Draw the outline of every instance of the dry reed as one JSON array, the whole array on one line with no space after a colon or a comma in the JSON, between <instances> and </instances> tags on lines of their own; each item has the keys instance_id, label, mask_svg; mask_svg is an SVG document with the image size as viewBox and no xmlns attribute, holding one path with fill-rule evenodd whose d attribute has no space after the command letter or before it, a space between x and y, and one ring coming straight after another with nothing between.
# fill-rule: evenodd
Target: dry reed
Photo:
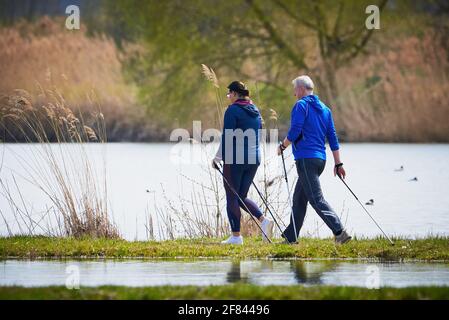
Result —
<instances>
[{"instance_id":1,"label":"dry reed","mask_svg":"<svg viewBox=\"0 0 449 320\"><path fill-rule=\"evenodd\" d=\"M10 151L23 173L11 172L11 179L15 182L12 188L4 174L0 177L1 195L7 199L21 233L33 234L37 231L59 236L119 238L119 233L108 215L106 174L104 170L102 181L85 145L89 142L106 143L103 112L92 105L92 117L97 120L91 125L86 124L82 118L78 118L67 105L63 95L54 87L41 89L41 99L46 102L39 106L32 106L30 94L23 90L16 90L10 94L3 96L0 102L0 125L12 139L18 134L28 142L39 142L32 145L27 144L26 153L15 152L6 145L5 149ZM16 180L16 175L38 188L42 195L48 198L52 205L36 222L34 214L25 200L26 196L21 190ZM58 226L44 228L41 223L52 211ZM3 219L10 233L11 229L2 212ZM54 140L57 144L50 144Z\"/></svg>"}]
</instances>

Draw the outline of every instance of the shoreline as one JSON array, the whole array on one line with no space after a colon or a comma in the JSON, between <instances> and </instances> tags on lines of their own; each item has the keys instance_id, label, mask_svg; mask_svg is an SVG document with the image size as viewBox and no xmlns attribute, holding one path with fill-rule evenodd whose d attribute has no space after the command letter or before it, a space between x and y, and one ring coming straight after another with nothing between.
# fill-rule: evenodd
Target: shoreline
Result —
<instances>
[{"instance_id":1,"label":"shoreline","mask_svg":"<svg viewBox=\"0 0 449 320\"><path fill-rule=\"evenodd\" d=\"M263 243L260 238L247 238L244 246L225 246L220 244L220 239L183 239L160 241L131 241L112 239L92 239L56 238L41 236L0 237L0 259L79 259L83 260L98 259L259 259L326 260L351 260L358 261L362 260L404 262L449 262L449 237L431 237L413 240L407 239L394 239L396 246L391 246L386 239L355 239L344 245L335 245L332 239L301 238L300 243L295 245Z\"/></svg>"}]
</instances>

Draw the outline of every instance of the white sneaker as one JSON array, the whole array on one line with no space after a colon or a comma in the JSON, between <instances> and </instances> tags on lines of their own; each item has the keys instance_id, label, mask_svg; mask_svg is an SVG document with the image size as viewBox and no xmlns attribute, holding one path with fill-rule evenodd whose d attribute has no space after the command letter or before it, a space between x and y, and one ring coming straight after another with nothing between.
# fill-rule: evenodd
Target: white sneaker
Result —
<instances>
[{"instance_id":1,"label":"white sneaker","mask_svg":"<svg viewBox=\"0 0 449 320\"><path fill-rule=\"evenodd\" d=\"M273 221L266 218L262 221L261 226L261 227L264 233L266 234L269 239L271 239L273 231L274 222ZM268 240L262 232L262 238L264 242L268 242Z\"/></svg>"},{"instance_id":2,"label":"white sneaker","mask_svg":"<svg viewBox=\"0 0 449 320\"><path fill-rule=\"evenodd\" d=\"M233 236L233 235L228 238L228 239L221 242L221 244L229 244L242 245L243 243L243 237L241 236Z\"/></svg>"}]
</instances>

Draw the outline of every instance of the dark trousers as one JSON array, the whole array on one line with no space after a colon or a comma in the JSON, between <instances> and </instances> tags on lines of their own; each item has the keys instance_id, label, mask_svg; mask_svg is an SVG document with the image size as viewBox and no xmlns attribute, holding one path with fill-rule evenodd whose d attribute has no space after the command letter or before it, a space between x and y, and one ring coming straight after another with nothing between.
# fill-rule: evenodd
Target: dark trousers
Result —
<instances>
[{"instance_id":1,"label":"dark trousers","mask_svg":"<svg viewBox=\"0 0 449 320\"><path fill-rule=\"evenodd\" d=\"M232 232L240 232L240 225L241 213L240 208L244 209L248 208L250 214L251 214L258 219L262 214L256 203L247 197L247 194L258 168L259 164L224 164L223 169L223 174L227 181L231 185L231 189L224 180L224 185L226 193L226 198L227 204L226 208ZM244 205L239 199L240 196L244 203ZM238 198L234 191L239 195Z\"/></svg>"},{"instance_id":2,"label":"dark trousers","mask_svg":"<svg viewBox=\"0 0 449 320\"><path fill-rule=\"evenodd\" d=\"M324 170L326 161L318 158L312 158L308 159L300 159L296 160L296 165L298 176L298 180L296 184L293 199L293 212L297 235L297 237L303 224L306 213L307 205L309 202L314 209L321 218L332 231L335 235L341 233L343 227L340 219L332 208L323 197L319 177ZM290 219L290 223L284 231L283 236L290 242L294 242L295 239L292 216Z\"/></svg>"}]
</instances>

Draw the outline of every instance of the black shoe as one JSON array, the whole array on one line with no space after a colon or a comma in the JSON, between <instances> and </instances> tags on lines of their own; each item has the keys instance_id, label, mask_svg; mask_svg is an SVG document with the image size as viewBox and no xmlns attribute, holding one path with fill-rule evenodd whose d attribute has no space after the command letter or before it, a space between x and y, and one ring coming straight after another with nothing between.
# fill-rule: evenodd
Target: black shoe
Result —
<instances>
[{"instance_id":1,"label":"black shoe","mask_svg":"<svg viewBox=\"0 0 449 320\"><path fill-rule=\"evenodd\" d=\"M339 235L335 236L335 243L338 244L342 244L346 243L352 239L352 238L344 229Z\"/></svg>"},{"instance_id":2,"label":"black shoe","mask_svg":"<svg viewBox=\"0 0 449 320\"><path fill-rule=\"evenodd\" d=\"M281 244L296 244L299 242L297 241L289 241L283 232L281 235L281 237L285 240L280 243Z\"/></svg>"}]
</instances>

